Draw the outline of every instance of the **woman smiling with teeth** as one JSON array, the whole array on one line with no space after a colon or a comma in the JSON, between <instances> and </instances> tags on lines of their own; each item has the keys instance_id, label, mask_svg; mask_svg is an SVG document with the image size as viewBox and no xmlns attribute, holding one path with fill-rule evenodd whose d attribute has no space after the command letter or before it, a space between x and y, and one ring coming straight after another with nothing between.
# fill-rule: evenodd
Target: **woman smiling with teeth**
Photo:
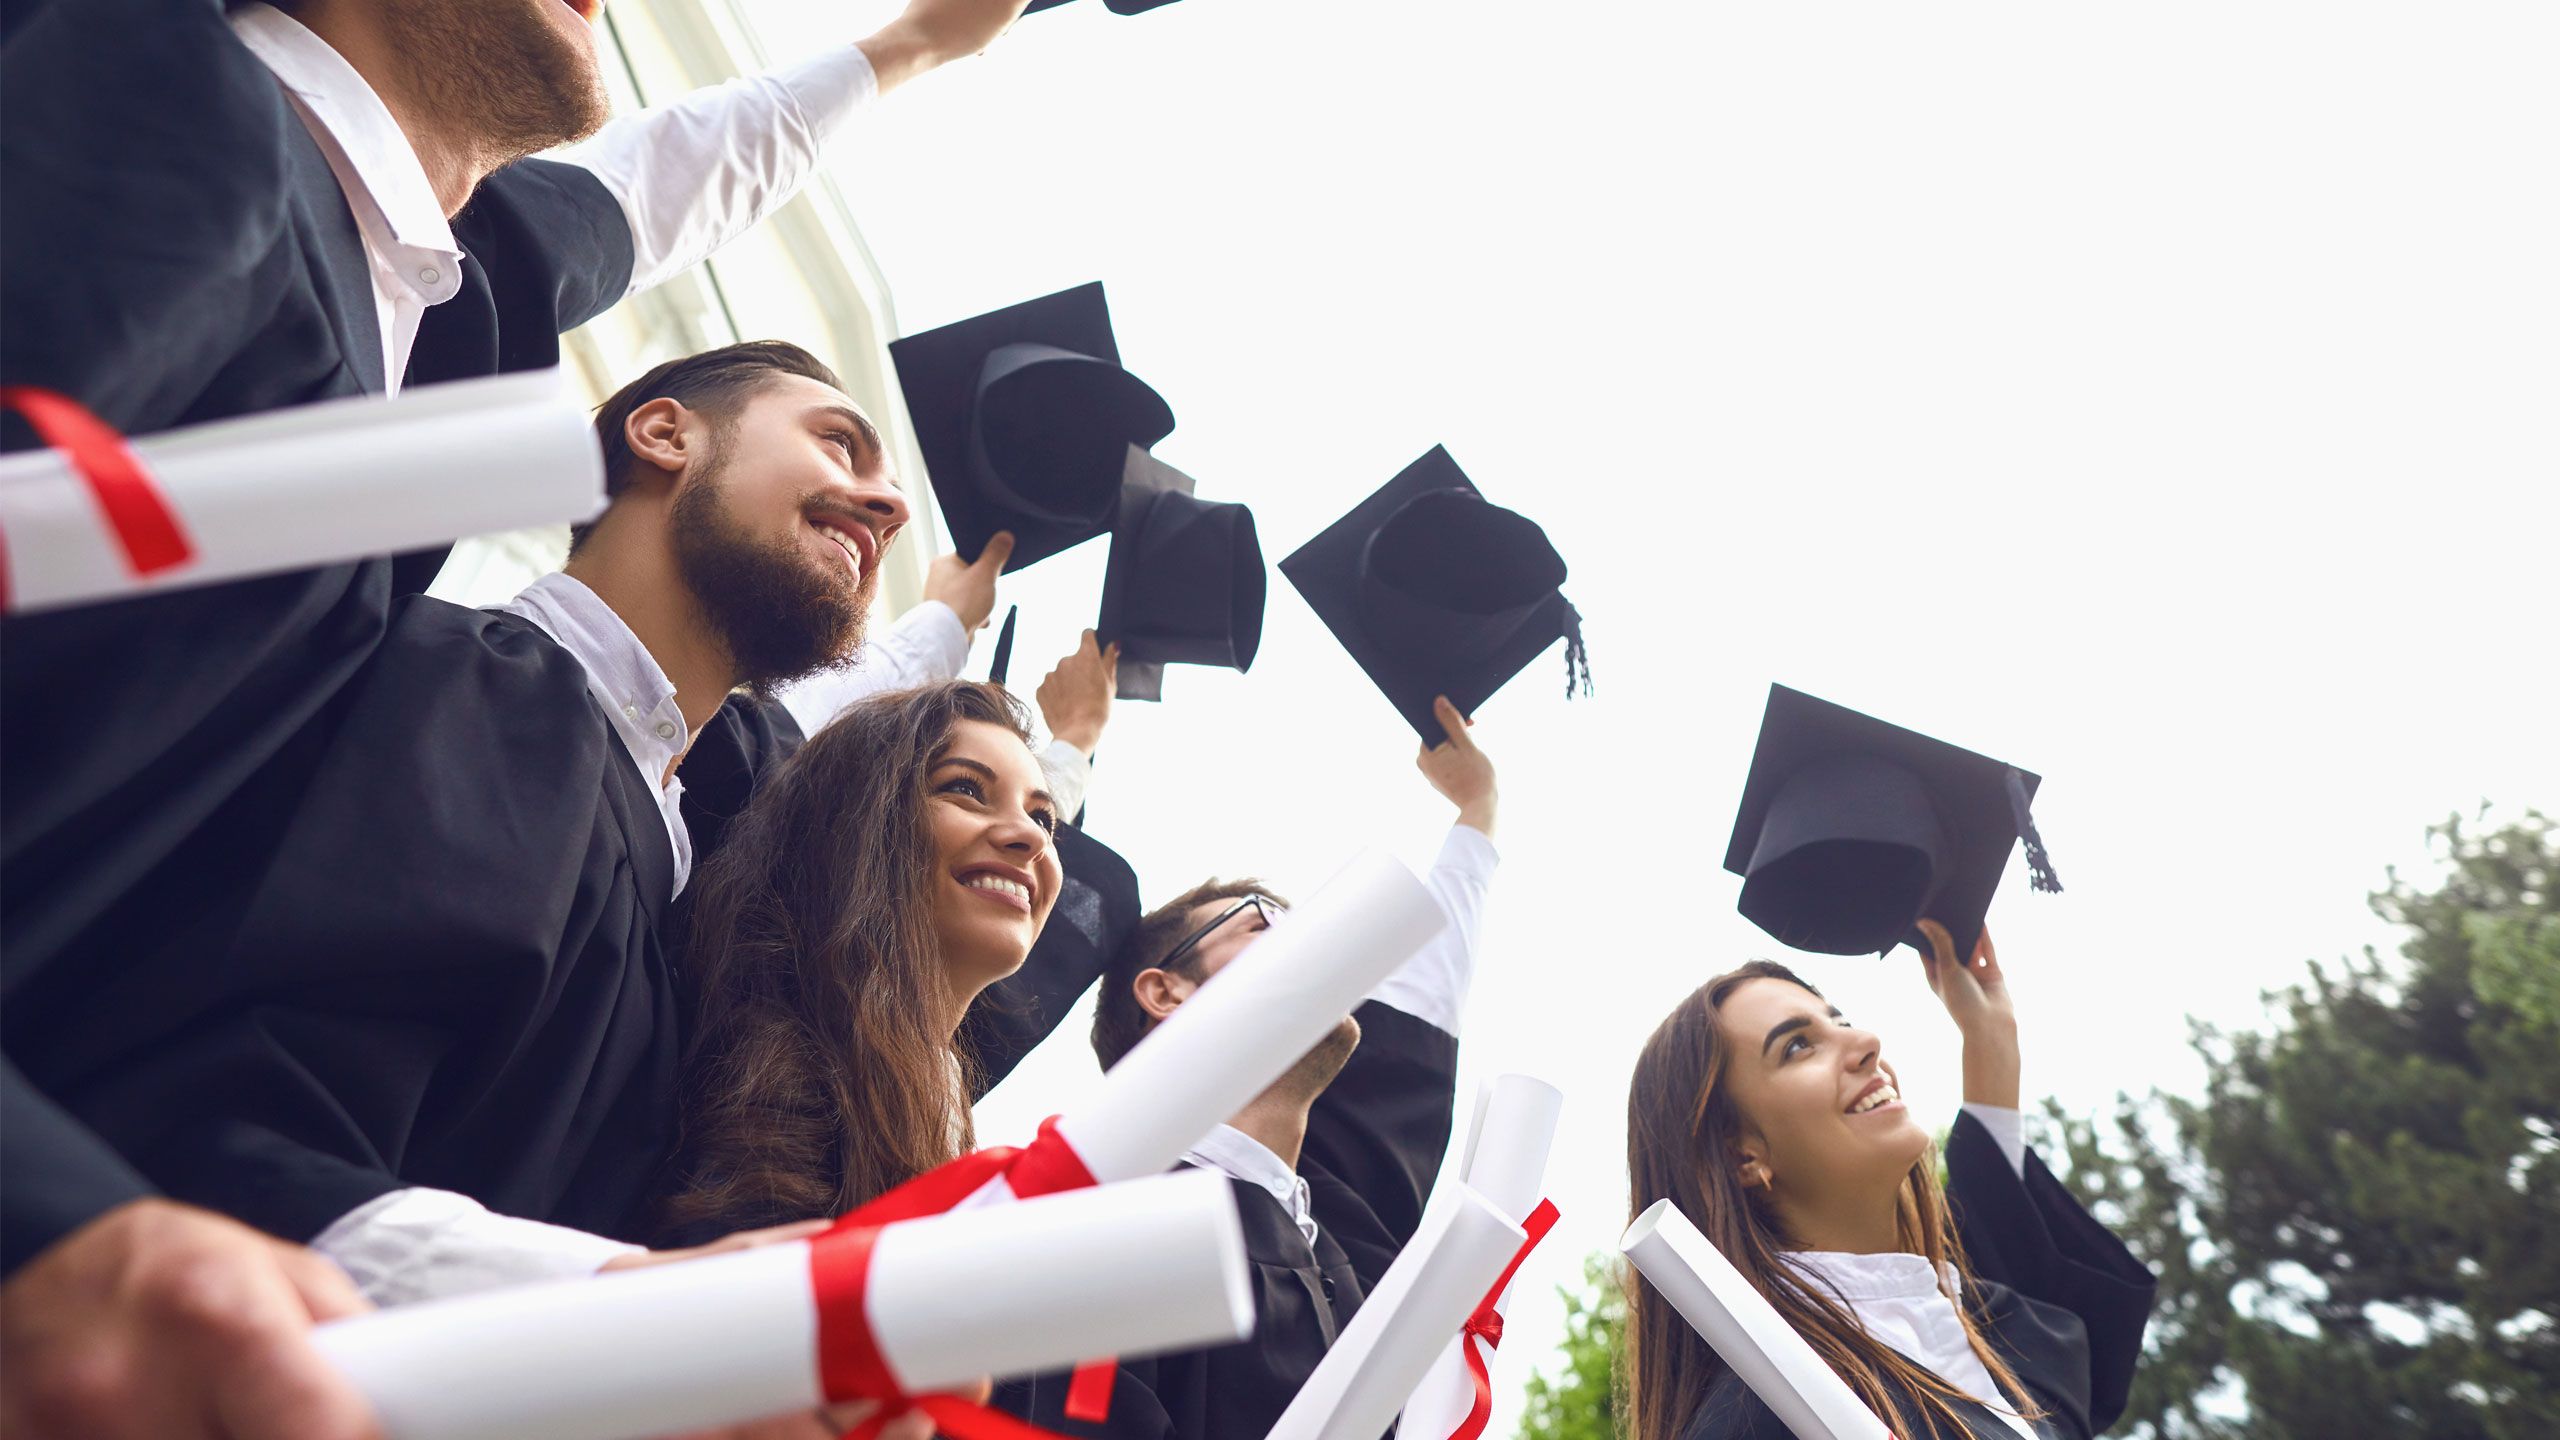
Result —
<instances>
[{"instance_id":1,"label":"woman smiling with teeth","mask_svg":"<svg viewBox=\"0 0 2560 1440\"><path fill-rule=\"evenodd\" d=\"M1060 822L1019 703L995 686L954 681L879 696L853 705L782 765L742 811L696 885L688 972L695 991L677 1184L663 1214L669 1239L680 1242L845 1212L972 1147L970 1107L981 1078L960 1030L980 992L1022 967L1061 893Z\"/></svg>"},{"instance_id":2,"label":"woman smiling with teeth","mask_svg":"<svg viewBox=\"0 0 2560 1440\"><path fill-rule=\"evenodd\" d=\"M2017 1019L1987 934L1970 963L1957 964L1947 929L1922 920L1927 978L1962 1036L1964 1103L1946 1148L1947 1189L1941 1190L1937 1147L1905 1103L1881 1044L1787 968L1760 960L1710 981L1675 1008L1642 1050L1628 1101L1632 1212L1668 1196L1893 1431L1903 1437L2091 1437L2121 1413L2152 1296L2153 1278L2044 1168L2022 1141ZM1626 1365L1633 1440L1781 1440L1789 1431L1659 1294L1638 1283L1631 1292Z\"/></svg>"}]
</instances>

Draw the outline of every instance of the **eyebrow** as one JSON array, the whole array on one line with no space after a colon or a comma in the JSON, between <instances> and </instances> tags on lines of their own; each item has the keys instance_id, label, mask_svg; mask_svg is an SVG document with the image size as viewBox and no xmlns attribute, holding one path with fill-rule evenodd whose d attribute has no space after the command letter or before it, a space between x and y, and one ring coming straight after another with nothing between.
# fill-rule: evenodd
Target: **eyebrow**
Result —
<instances>
[{"instance_id":1,"label":"eyebrow","mask_svg":"<svg viewBox=\"0 0 2560 1440\"><path fill-rule=\"evenodd\" d=\"M991 767L973 759L959 756L945 756L935 762L936 769L946 766L959 766L976 773L993 782L1001 782L1002 777ZM1033 799L1055 806L1054 798L1046 789L1036 789L1029 793Z\"/></svg>"},{"instance_id":2,"label":"eyebrow","mask_svg":"<svg viewBox=\"0 0 2560 1440\"><path fill-rule=\"evenodd\" d=\"M808 413L811 417L831 417L849 423L860 435L867 453L872 459L885 460L884 446L880 432L871 420L856 409L841 405L823 405L812 408Z\"/></svg>"},{"instance_id":3,"label":"eyebrow","mask_svg":"<svg viewBox=\"0 0 2560 1440\"><path fill-rule=\"evenodd\" d=\"M1764 1057L1773 1045L1783 1036L1809 1027L1812 1023L1812 1016L1797 1016L1780 1022L1770 1030L1764 1040L1762 1051ZM1836 1020L1841 1018L1841 1012L1833 1008L1828 1011L1829 1018Z\"/></svg>"}]
</instances>

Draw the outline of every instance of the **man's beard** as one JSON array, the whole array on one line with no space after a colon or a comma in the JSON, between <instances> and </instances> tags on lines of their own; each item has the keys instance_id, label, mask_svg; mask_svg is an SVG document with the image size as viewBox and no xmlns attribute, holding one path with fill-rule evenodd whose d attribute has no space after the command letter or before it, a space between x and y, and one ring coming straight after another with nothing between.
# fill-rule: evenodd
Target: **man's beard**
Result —
<instances>
[{"instance_id":1,"label":"man's beard","mask_svg":"<svg viewBox=\"0 0 2560 1440\"><path fill-rule=\"evenodd\" d=\"M408 79L440 131L488 169L593 134L611 114L595 53L546 24L542 8L562 0L396 0L393 32L410 67Z\"/></svg>"},{"instance_id":2,"label":"man's beard","mask_svg":"<svg viewBox=\"0 0 2560 1440\"><path fill-rule=\"evenodd\" d=\"M876 563L855 583L839 569L820 568L795 547L763 545L735 523L722 501L725 461L714 451L700 476L681 488L669 510L673 550L679 574L708 624L730 653L738 683L765 697L787 682L850 663L860 647L876 582Z\"/></svg>"}]
</instances>

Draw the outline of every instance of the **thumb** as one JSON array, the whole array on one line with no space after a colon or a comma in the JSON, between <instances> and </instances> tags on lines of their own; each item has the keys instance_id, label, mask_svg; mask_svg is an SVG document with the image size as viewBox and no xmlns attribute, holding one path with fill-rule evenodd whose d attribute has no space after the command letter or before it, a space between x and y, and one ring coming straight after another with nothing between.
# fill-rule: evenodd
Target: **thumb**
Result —
<instances>
[{"instance_id":1,"label":"thumb","mask_svg":"<svg viewBox=\"0 0 2560 1440\"><path fill-rule=\"evenodd\" d=\"M1010 531L1000 531L990 537L972 568L1000 570L1008 561L1016 546L1015 536Z\"/></svg>"}]
</instances>

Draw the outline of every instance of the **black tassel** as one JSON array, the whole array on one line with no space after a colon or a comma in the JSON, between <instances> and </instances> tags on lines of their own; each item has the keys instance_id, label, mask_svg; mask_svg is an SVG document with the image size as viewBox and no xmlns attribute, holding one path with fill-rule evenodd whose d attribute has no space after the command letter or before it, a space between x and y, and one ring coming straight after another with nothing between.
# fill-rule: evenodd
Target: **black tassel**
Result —
<instances>
[{"instance_id":1,"label":"black tassel","mask_svg":"<svg viewBox=\"0 0 2560 1440\"><path fill-rule=\"evenodd\" d=\"M1581 630L1581 617L1568 601L1564 606L1563 631L1567 643L1566 656L1567 681L1565 693L1567 700L1573 699L1578 686L1582 696L1590 697L1594 690L1585 642Z\"/></svg>"},{"instance_id":2,"label":"black tassel","mask_svg":"<svg viewBox=\"0 0 2560 1440\"><path fill-rule=\"evenodd\" d=\"M2030 867L2032 889L2044 893L2061 893L2063 888L2053 867L2048 852L2031 818L2027 791L2021 773L2012 766L2006 772L2005 781L2018 834L2025 846L2026 857Z\"/></svg>"}]
</instances>

